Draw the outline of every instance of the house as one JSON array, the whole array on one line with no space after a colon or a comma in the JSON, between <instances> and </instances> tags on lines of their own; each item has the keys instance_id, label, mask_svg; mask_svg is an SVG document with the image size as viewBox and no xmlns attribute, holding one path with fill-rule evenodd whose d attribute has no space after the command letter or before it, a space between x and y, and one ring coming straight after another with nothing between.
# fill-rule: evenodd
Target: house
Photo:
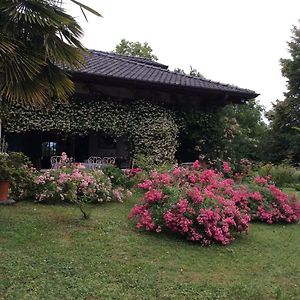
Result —
<instances>
[{"instance_id":1,"label":"house","mask_svg":"<svg viewBox=\"0 0 300 300\"><path fill-rule=\"evenodd\" d=\"M65 151L77 161L84 161L90 156L115 156L120 166L125 166L133 153L141 153L152 156L156 159L161 161L174 159L177 150L180 127L175 111L180 111L189 108L193 110L203 110L213 107L220 107L230 103L243 103L258 96L254 91L201 78L177 73L168 70L168 66L147 59L91 50L86 59L86 64L80 69L68 71L75 83L76 91L69 104L54 103L52 107L32 110L20 107L11 107L7 113L4 128L10 150L21 151L27 154L37 167L48 167L51 156Z\"/></svg>"}]
</instances>

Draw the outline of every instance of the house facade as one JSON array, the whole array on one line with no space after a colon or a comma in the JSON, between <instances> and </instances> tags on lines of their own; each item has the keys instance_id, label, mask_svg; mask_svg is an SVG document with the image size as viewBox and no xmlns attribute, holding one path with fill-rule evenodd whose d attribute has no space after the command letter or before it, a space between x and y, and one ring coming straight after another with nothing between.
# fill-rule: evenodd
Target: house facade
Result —
<instances>
[{"instance_id":1,"label":"house facade","mask_svg":"<svg viewBox=\"0 0 300 300\"><path fill-rule=\"evenodd\" d=\"M27 154L38 168L44 168L49 167L51 156L66 152L77 161L85 161L91 156L113 156L117 158L117 164L122 167L126 167L133 155L139 153L152 156L159 161L165 161L174 159L178 147L181 127L179 114L181 110L198 111L208 110L213 107L221 107L229 103L242 103L254 98L258 95L253 91L192 76L176 73L168 70L168 66L142 58L133 57L92 50L86 58L86 64L81 69L69 71L70 75L75 83L76 93L70 100L70 104L64 104L54 101L50 107L35 110L16 106L7 108L4 124L4 131L11 151L21 151Z\"/></svg>"}]
</instances>

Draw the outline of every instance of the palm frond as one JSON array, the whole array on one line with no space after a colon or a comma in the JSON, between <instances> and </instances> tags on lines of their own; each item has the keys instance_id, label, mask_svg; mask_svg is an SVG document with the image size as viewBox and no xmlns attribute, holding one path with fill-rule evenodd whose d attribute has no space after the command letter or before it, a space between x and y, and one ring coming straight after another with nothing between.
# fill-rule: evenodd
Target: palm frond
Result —
<instances>
[{"instance_id":1,"label":"palm frond","mask_svg":"<svg viewBox=\"0 0 300 300\"><path fill-rule=\"evenodd\" d=\"M76 0L69 0L79 6L83 9L86 10L91 13L97 16L102 17L102 15L100 13L93 9L88 6L87 6L80 2Z\"/></svg>"},{"instance_id":2,"label":"palm frond","mask_svg":"<svg viewBox=\"0 0 300 300\"><path fill-rule=\"evenodd\" d=\"M71 79L61 69L54 65L48 62L41 72L32 80L25 80L17 83L13 83L6 81L4 86L0 91L0 95L9 102L15 104L19 104L23 106L35 107L42 106L49 102L52 98L56 98L62 101L68 101L69 97L74 91L74 85Z\"/></svg>"},{"instance_id":3,"label":"palm frond","mask_svg":"<svg viewBox=\"0 0 300 300\"><path fill-rule=\"evenodd\" d=\"M80 26L73 17L66 13L62 5L62 0L0 0L0 95L9 101L15 103L20 103L23 105L40 105L48 101L53 97L57 97L63 100L67 100L70 94L74 92L74 85L66 73L60 68L67 69L72 69L80 67L84 62L84 56L86 51L80 41L83 32ZM70 0L85 10L100 16L97 12L76 0Z\"/></svg>"},{"instance_id":4,"label":"palm frond","mask_svg":"<svg viewBox=\"0 0 300 300\"><path fill-rule=\"evenodd\" d=\"M23 44L4 35L0 33L0 65L1 69L6 75L5 80L13 82L18 82L33 78L41 69L45 64L43 57L38 53L33 50L27 49Z\"/></svg>"}]
</instances>

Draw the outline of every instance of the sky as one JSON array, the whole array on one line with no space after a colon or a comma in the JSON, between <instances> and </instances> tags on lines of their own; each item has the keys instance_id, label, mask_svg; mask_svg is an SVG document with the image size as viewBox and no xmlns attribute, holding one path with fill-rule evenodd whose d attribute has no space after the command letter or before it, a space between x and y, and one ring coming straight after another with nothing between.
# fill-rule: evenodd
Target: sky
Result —
<instances>
[{"instance_id":1,"label":"sky","mask_svg":"<svg viewBox=\"0 0 300 300\"><path fill-rule=\"evenodd\" d=\"M170 70L180 68L189 73L190 65L209 79L254 90L260 94L259 100L268 110L272 107L271 103L277 100L283 100L286 89L286 79L281 76L279 59L289 57L287 42L291 37L291 29L293 25L299 25L300 13L300 0L294 0L173 0L80 0L85 4L93 8L103 15L103 19L87 13L88 21L87 23L79 8L74 5L66 5L68 12L76 18L84 30L83 44L86 48L107 51L113 51L122 38L132 41L148 42L161 63L168 65Z\"/></svg>"}]
</instances>

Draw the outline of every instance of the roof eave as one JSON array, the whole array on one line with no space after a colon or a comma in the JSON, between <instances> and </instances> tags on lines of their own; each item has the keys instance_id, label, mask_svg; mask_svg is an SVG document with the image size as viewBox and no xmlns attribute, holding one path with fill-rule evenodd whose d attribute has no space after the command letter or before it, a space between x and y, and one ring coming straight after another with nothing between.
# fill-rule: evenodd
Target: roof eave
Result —
<instances>
[{"instance_id":1,"label":"roof eave","mask_svg":"<svg viewBox=\"0 0 300 300\"><path fill-rule=\"evenodd\" d=\"M144 85L158 87L168 87L173 89L177 89L194 92L196 91L200 91L204 93L215 94L224 94L232 96L237 96L243 100L249 100L255 98L259 95L253 91L246 92L242 91L228 91L220 89L215 89L199 87L192 87L181 85L173 84L169 84L157 82L152 82L140 80L126 78L111 76L105 76L96 74L92 74L85 72L80 71L80 72L73 71L69 74L76 78L91 78L101 80L108 80L112 82L119 81L126 83L130 83L136 85Z\"/></svg>"}]
</instances>

